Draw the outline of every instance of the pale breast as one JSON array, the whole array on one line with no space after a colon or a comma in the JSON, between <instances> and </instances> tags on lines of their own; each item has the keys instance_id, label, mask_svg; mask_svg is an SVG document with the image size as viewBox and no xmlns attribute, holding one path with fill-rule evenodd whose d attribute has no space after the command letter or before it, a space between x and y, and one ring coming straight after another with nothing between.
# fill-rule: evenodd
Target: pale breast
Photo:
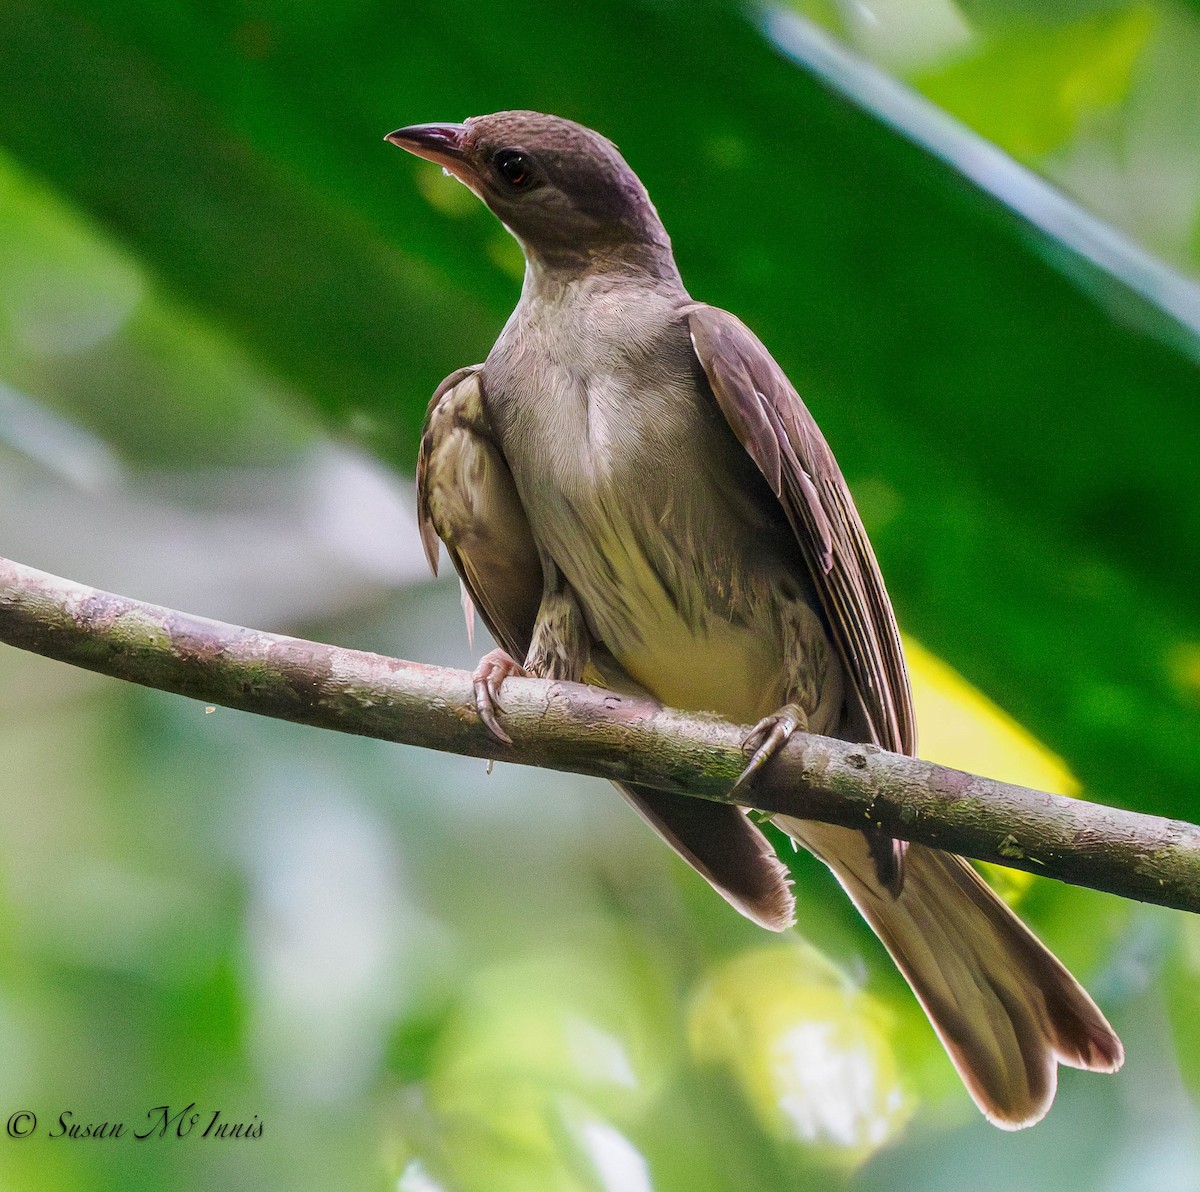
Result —
<instances>
[{"instance_id":1,"label":"pale breast","mask_svg":"<svg viewBox=\"0 0 1200 1192\"><path fill-rule=\"evenodd\" d=\"M779 705L786 685L780 583L795 561L783 558L777 532L763 522L729 470L730 432L697 388L689 341L664 316L633 319L612 293L557 311L539 303L533 316L508 329L485 367L489 407L538 545L570 581L592 631L636 681L668 704L752 721ZM611 328L606 336L593 333L597 325Z\"/></svg>"}]
</instances>

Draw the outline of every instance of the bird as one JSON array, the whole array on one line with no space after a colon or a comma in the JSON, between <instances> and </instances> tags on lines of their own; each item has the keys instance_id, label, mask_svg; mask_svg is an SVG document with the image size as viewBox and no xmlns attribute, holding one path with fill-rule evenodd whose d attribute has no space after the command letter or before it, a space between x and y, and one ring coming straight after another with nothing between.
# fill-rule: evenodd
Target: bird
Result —
<instances>
[{"instance_id":1,"label":"bird","mask_svg":"<svg viewBox=\"0 0 1200 1192\"><path fill-rule=\"evenodd\" d=\"M794 731L810 731L915 756L916 725L901 639L879 566L841 471L810 411L766 347L738 317L692 298L682 280L667 231L639 178L610 139L571 120L531 111L505 111L451 123L415 124L387 133L387 142L434 163L468 187L517 239L526 261L520 299L483 363L456 370L438 386L428 407L417 464L418 522L433 573L443 543L461 581L465 606L476 609L497 643L473 671L475 705L490 734L504 743L502 684L512 675L587 682L748 725L748 763L738 785L750 785ZM989 1122L1013 1131L1041 1120L1055 1096L1058 1064L1110 1073L1123 1063L1123 1046L1098 1006L1061 963L962 857L862 831L777 814L773 823L827 865L910 984L970 1094ZM790 874L757 824L739 807L622 783L617 787L653 829L734 908L765 929L784 932L795 922Z\"/></svg>"}]
</instances>

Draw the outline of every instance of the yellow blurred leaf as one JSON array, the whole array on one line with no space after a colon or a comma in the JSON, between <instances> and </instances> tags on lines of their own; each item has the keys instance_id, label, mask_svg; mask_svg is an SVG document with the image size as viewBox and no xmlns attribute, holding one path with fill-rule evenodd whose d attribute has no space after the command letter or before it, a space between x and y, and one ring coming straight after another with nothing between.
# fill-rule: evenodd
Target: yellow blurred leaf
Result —
<instances>
[{"instance_id":1,"label":"yellow blurred leaf","mask_svg":"<svg viewBox=\"0 0 1200 1192\"><path fill-rule=\"evenodd\" d=\"M1071 796L1079 795L1079 784L1062 760L945 663L909 636L903 642L913 688L921 757L940 764L1021 785Z\"/></svg>"},{"instance_id":2,"label":"yellow blurred leaf","mask_svg":"<svg viewBox=\"0 0 1200 1192\"><path fill-rule=\"evenodd\" d=\"M905 637L905 649L915 702L920 756L940 764L1024 786L1071 796L1079 795L1079 784L1060 758L946 664L913 639ZM1034 879L1028 872L987 865L985 869L1004 897L1014 901Z\"/></svg>"},{"instance_id":3,"label":"yellow blurred leaf","mask_svg":"<svg viewBox=\"0 0 1200 1192\"><path fill-rule=\"evenodd\" d=\"M689 1041L694 1058L700 1063L727 1066L766 1132L782 1142L803 1145L807 1157L838 1167L856 1167L894 1136L910 1118L914 1102L902 1083L890 1039L893 1017L885 1004L856 988L842 972L812 946L794 939L785 944L744 952L714 970L693 998L689 1014Z\"/></svg>"}]
</instances>

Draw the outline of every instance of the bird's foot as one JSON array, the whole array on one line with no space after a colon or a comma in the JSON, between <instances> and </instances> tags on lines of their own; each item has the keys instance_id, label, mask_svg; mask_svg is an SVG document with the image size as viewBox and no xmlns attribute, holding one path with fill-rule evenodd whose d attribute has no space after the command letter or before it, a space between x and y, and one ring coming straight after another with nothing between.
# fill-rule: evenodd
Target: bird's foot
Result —
<instances>
[{"instance_id":1,"label":"bird's foot","mask_svg":"<svg viewBox=\"0 0 1200 1192\"><path fill-rule=\"evenodd\" d=\"M491 651L480 660L472 675L475 704L478 715L492 736L503 744L512 745L511 737L499 724L497 713L503 713L504 709L500 697L500 688L507 677L530 677L528 671L508 655L504 650L498 648Z\"/></svg>"},{"instance_id":2,"label":"bird's foot","mask_svg":"<svg viewBox=\"0 0 1200 1192\"><path fill-rule=\"evenodd\" d=\"M743 740L743 751L752 752L750 760L731 790L729 795L736 796L744 792L764 766L776 755L796 730L807 731L809 721L806 714L797 704L787 704L755 725Z\"/></svg>"}]
</instances>

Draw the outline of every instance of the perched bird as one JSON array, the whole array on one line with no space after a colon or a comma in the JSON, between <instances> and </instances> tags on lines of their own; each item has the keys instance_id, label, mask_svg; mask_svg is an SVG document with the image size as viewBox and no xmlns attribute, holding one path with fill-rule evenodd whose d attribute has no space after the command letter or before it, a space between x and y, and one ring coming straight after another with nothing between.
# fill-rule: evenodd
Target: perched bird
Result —
<instances>
[{"instance_id":1,"label":"perched bird","mask_svg":"<svg viewBox=\"0 0 1200 1192\"><path fill-rule=\"evenodd\" d=\"M753 724L747 782L797 728L914 754L915 720L900 639L880 571L844 479L811 414L767 349L737 317L691 299L678 272L668 235L642 184L609 139L570 121L532 112L514 111L396 130L385 139L440 166L471 188L519 241L527 263L520 300L484 363L461 369L440 384L429 407L418 463L419 519L426 552L435 571L441 538L473 604L502 648L485 656L475 674L476 706L492 734L504 741L499 687L510 674L584 681ZM994 1124L1012 1130L1039 1121L1054 1098L1058 1064L1109 1072L1122 1065L1123 1046L1088 994L961 857L848 829L779 815L774 822L830 868L910 983L975 1102ZM621 791L663 838L743 915L773 931L791 927L795 911L787 871L758 827L737 807L626 785Z\"/></svg>"}]
</instances>

